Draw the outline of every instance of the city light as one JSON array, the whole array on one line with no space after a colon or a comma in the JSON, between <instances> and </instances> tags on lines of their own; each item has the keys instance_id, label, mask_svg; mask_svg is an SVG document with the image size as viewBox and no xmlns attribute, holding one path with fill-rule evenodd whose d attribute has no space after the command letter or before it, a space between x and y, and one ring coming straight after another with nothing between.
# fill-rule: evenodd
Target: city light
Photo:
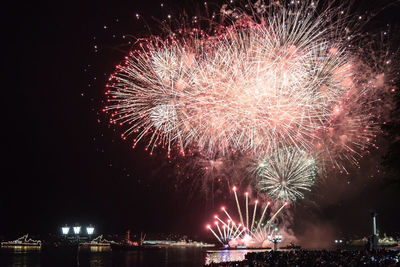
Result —
<instances>
[{"instance_id":1,"label":"city light","mask_svg":"<svg viewBox=\"0 0 400 267\"><path fill-rule=\"evenodd\" d=\"M87 233L88 235L92 235L94 231L94 227L90 226L88 227L86 227Z\"/></svg>"},{"instance_id":2,"label":"city light","mask_svg":"<svg viewBox=\"0 0 400 267\"><path fill-rule=\"evenodd\" d=\"M62 232L63 235L67 235L69 233L70 227L64 226L66 227L63 227L61 228Z\"/></svg>"},{"instance_id":3,"label":"city light","mask_svg":"<svg viewBox=\"0 0 400 267\"><path fill-rule=\"evenodd\" d=\"M73 227L73 229L75 234L79 234L81 229L81 227L80 226L77 226Z\"/></svg>"}]
</instances>

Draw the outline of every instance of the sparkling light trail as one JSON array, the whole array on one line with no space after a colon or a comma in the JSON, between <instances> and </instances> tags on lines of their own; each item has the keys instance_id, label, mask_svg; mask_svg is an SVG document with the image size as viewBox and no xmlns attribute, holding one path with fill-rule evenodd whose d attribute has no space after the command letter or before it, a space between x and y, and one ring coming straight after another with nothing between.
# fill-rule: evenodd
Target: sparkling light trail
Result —
<instances>
[{"instance_id":1,"label":"sparkling light trail","mask_svg":"<svg viewBox=\"0 0 400 267\"><path fill-rule=\"evenodd\" d=\"M254 206L251 227L245 227L243 223L236 225L232 217L228 212L224 206L221 209L227 217L227 222L220 218L215 214L214 219L218 220L214 223L220 234L218 238L222 245L226 247L231 246L235 246L239 244L250 246L256 246L261 247L266 245L265 242L269 242L268 236L272 234L271 227L279 213L289 204L287 202L283 203L272 215L264 225L264 220L266 211L270 205L270 202L266 202L262 213L260 217L257 217L257 209L258 201L254 201ZM239 214L241 214L240 206L238 200L236 204ZM235 199L237 199L236 191L236 187L233 187L233 191L235 195ZM219 225L219 221L223 226L223 231L220 230ZM250 210L249 209L247 200L245 207L246 210ZM246 198L248 198L248 194L245 194ZM255 224L258 227L254 227ZM274 232L275 227L272 230ZM255 218L259 218L258 220ZM215 233L213 230L213 234Z\"/></svg>"}]
</instances>

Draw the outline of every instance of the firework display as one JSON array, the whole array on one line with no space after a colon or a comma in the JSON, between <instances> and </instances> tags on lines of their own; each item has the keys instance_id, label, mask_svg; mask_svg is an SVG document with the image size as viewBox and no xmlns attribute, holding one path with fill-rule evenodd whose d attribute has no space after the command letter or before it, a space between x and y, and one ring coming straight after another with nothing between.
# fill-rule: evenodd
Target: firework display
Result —
<instances>
[{"instance_id":1,"label":"firework display","mask_svg":"<svg viewBox=\"0 0 400 267\"><path fill-rule=\"evenodd\" d=\"M143 50L131 53L126 62L111 79L111 104L107 109L116 110L111 121L129 125L125 135L138 131L137 141L147 134L151 135L149 145L152 149L159 144L165 146L170 150L175 143L182 150L189 146L198 147L201 151L211 153L219 152L226 153L231 150L248 151L266 151L282 140L302 148L311 148L315 131L324 127L332 114L331 108L346 91L350 85L346 82L350 75L346 67L347 59L343 50L335 50L335 54L327 52L332 48L325 35L330 35L329 31L320 31L320 20L313 21L310 16L290 18L288 11L284 9L276 15L267 18L269 27L262 25L241 25L224 28L224 32L216 37L202 35L192 36L190 40L173 39L164 43L149 42ZM288 26L288 32L282 31L282 19Z\"/></svg>"},{"instance_id":2,"label":"firework display","mask_svg":"<svg viewBox=\"0 0 400 267\"><path fill-rule=\"evenodd\" d=\"M270 212L271 216L267 218L266 213L271 204L269 201L265 203L265 207L260 207L261 215L257 218L257 212L258 200L254 201L253 213L249 212L249 196L246 191L245 196L246 202L245 206L244 219L237 194L237 189L234 185L233 190L235 196L236 204L240 220L235 221L225 207L220 208L224 214L225 220L217 215L213 216L215 220L213 228L210 224L206 226L224 247L234 247L240 245L244 245L250 247L264 247L270 244L273 234L279 229L273 225L273 224L277 216L288 203L284 202L274 213Z\"/></svg>"},{"instance_id":3,"label":"firework display","mask_svg":"<svg viewBox=\"0 0 400 267\"><path fill-rule=\"evenodd\" d=\"M274 199L286 201L294 201L298 198L303 198L304 196L301 191L310 191L311 186L313 185L316 173L316 167L315 160L309 155L303 151L299 151L288 147L284 147L271 152L265 157L261 159L257 166L256 172L260 179L258 183L261 191L265 191Z\"/></svg>"},{"instance_id":4,"label":"firework display","mask_svg":"<svg viewBox=\"0 0 400 267\"><path fill-rule=\"evenodd\" d=\"M363 49L359 32L361 17L355 22L344 10L343 5L326 5L321 1L258 1L245 9L231 8L224 4L218 16L224 20L208 32L195 27L190 30L171 32L167 38L152 37L141 41L110 78L107 92L109 104L105 110L111 114L110 122L126 127L122 137L134 135L133 148L140 140L146 140L148 150L152 152L157 147L165 148L169 155L174 149L184 155L189 151L196 150L208 159L238 153L251 162L257 162L251 166L255 182L260 191L279 201L293 201L304 197L303 191L309 191L319 171L334 168L348 173L348 165L358 165L359 160L373 144L379 130L376 109L390 85L386 74L369 63L368 48ZM232 223L224 226L225 237L235 235L239 228Z\"/></svg>"}]
</instances>

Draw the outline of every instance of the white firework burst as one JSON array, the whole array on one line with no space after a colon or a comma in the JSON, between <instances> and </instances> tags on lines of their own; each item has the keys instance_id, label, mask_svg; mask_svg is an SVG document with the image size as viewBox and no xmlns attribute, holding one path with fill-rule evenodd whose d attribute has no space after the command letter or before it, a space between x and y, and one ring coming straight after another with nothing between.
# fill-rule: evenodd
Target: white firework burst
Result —
<instances>
[{"instance_id":1,"label":"white firework burst","mask_svg":"<svg viewBox=\"0 0 400 267\"><path fill-rule=\"evenodd\" d=\"M260 159L260 160L256 165L256 173L258 177L258 185L261 191L265 192L274 199L284 201L293 201L304 197L303 191L310 191L311 187L314 183L317 168L316 163L313 157L303 151L291 147L281 146Z\"/></svg>"}]
</instances>

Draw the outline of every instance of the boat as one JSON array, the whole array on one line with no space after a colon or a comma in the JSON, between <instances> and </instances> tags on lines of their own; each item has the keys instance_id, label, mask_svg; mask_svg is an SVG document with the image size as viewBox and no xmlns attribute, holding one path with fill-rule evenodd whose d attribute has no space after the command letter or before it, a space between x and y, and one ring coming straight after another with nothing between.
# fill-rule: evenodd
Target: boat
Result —
<instances>
[{"instance_id":1,"label":"boat","mask_svg":"<svg viewBox=\"0 0 400 267\"><path fill-rule=\"evenodd\" d=\"M124 243L118 243L116 244L112 244L111 247L113 251L117 251L120 250L124 251L135 250L158 250L162 248L159 246L153 246L135 245L131 245Z\"/></svg>"},{"instance_id":2,"label":"boat","mask_svg":"<svg viewBox=\"0 0 400 267\"><path fill-rule=\"evenodd\" d=\"M39 240L35 240L28 238L28 234L25 235L15 240L11 241L1 242L1 247L31 247L40 248L41 246L41 241Z\"/></svg>"},{"instance_id":3,"label":"boat","mask_svg":"<svg viewBox=\"0 0 400 267\"><path fill-rule=\"evenodd\" d=\"M129 229L126 233L125 239L118 243L115 243L111 245L112 250L114 251L123 250L123 251L128 250L157 250L161 248L161 246L157 245L145 245L145 241L146 234L141 233L139 242L133 241L130 240L130 231Z\"/></svg>"},{"instance_id":4,"label":"boat","mask_svg":"<svg viewBox=\"0 0 400 267\"><path fill-rule=\"evenodd\" d=\"M78 244L82 247L111 247L111 245L116 243L116 242L104 239L102 234L89 242L85 242Z\"/></svg>"},{"instance_id":5,"label":"boat","mask_svg":"<svg viewBox=\"0 0 400 267\"><path fill-rule=\"evenodd\" d=\"M180 240L178 241L169 241L169 242L168 246L175 247L205 247L203 248L215 247L215 245L213 244L209 244L207 243L190 240Z\"/></svg>"}]
</instances>

